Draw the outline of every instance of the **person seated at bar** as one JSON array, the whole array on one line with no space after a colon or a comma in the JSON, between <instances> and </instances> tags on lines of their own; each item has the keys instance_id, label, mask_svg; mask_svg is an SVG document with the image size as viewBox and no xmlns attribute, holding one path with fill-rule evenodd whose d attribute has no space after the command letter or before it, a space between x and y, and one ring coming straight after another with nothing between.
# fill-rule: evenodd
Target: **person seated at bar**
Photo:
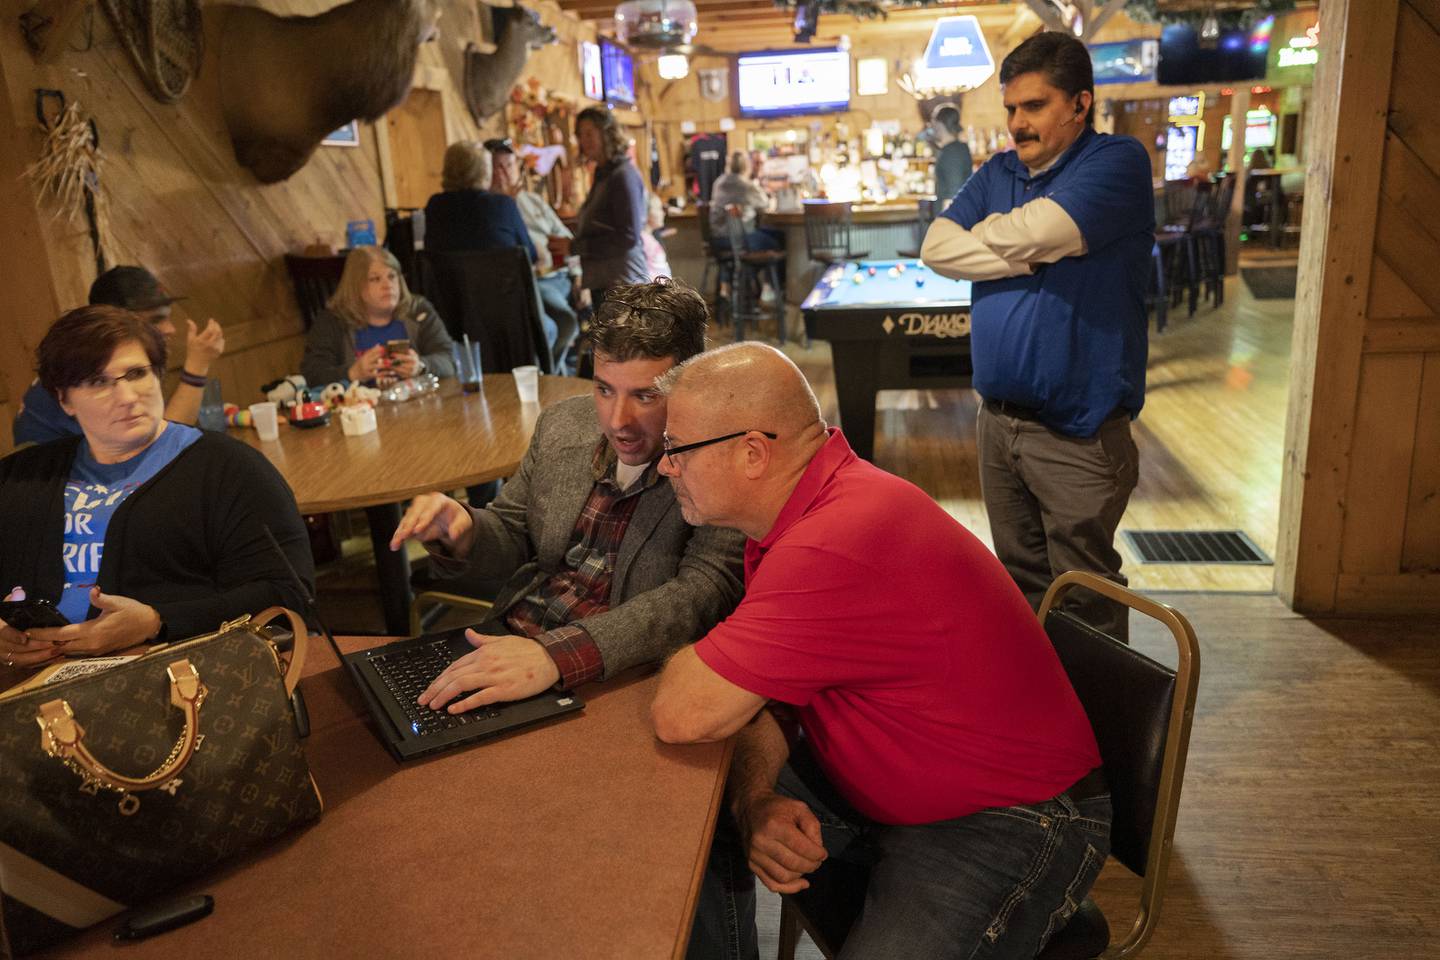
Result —
<instances>
[{"instance_id":1,"label":"person seated at bar","mask_svg":"<svg viewBox=\"0 0 1440 960\"><path fill-rule=\"evenodd\" d=\"M336 381L376 382L383 384L429 372L440 378L455 377L452 341L435 307L424 298L410 292L395 256L380 246L358 246L349 252L337 289L315 319L307 338L300 371L309 385L317 388Z\"/></svg>"},{"instance_id":2,"label":"person seated at bar","mask_svg":"<svg viewBox=\"0 0 1440 960\"><path fill-rule=\"evenodd\" d=\"M573 235L544 198L527 188L521 159L508 138L487 140L484 145L494 161L490 191L513 198L532 244L537 284L546 318L544 325L557 371L564 369L563 359L578 333L578 317L570 301L574 284L565 260Z\"/></svg>"},{"instance_id":3,"label":"person seated at bar","mask_svg":"<svg viewBox=\"0 0 1440 960\"><path fill-rule=\"evenodd\" d=\"M109 305L134 311L153 324L166 339L176 334L171 304L184 298L171 295L153 274L139 266L116 266L98 277L90 288L88 302L93 305ZM204 390L211 366L224 352L225 344L222 327L211 317L202 330L193 320L187 319L187 346L179 383L166 406L165 415L171 421L192 425L197 422ZM22 397L22 407L12 426L14 444L42 443L81 433L78 423L63 411L52 395L36 380Z\"/></svg>"},{"instance_id":4,"label":"person seated at bar","mask_svg":"<svg viewBox=\"0 0 1440 960\"><path fill-rule=\"evenodd\" d=\"M228 436L165 420L159 375L165 368L166 342L154 322L128 310L102 305L70 310L51 327L37 348L40 383L81 427L81 434L22 449L0 461L0 589L11 599L49 600L71 621L69 626L18 631L0 621L0 658L8 665L36 666L61 657L93 656L148 642L174 641L218 629L225 621L278 604L299 610L305 600L264 533L267 525L307 585L314 579L307 532L288 486L262 454Z\"/></svg>"},{"instance_id":5,"label":"person seated at bar","mask_svg":"<svg viewBox=\"0 0 1440 960\"><path fill-rule=\"evenodd\" d=\"M741 537L732 531L687 525L671 488L657 473L666 406L654 383L657 376L703 349L708 310L700 295L682 283L665 280L614 288L586 332L595 356L593 397L572 398L541 413L519 471L484 510L473 510L442 494L427 494L414 500L393 535L391 549L401 549L408 539L422 541L440 575L464 573L506 580L489 619L466 633L476 650L450 665L419 698L420 705L456 713L489 703L521 699L559 684L565 688L612 676L633 665L652 662L704 634L733 609L740 596Z\"/></svg>"},{"instance_id":6,"label":"person seated at bar","mask_svg":"<svg viewBox=\"0 0 1440 960\"><path fill-rule=\"evenodd\" d=\"M594 180L579 212L574 245L582 265L582 285L592 307L598 310L608 289L621 284L642 283L650 279L642 238L646 228L646 210L644 182L637 168L627 157L629 139L612 113L602 105L584 109L576 116L575 129L579 149L584 160L595 165Z\"/></svg>"},{"instance_id":7,"label":"person seated at bar","mask_svg":"<svg viewBox=\"0 0 1440 960\"><path fill-rule=\"evenodd\" d=\"M665 229L665 217L664 204L654 192L646 190L646 228L642 235L642 243L645 252L648 272L651 280L671 276L671 269L666 251L660 239Z\"/></svg>"},{"instance_id":8,"label":"person seated at bar","mask_svg":"<svg viewBox=\"0 0 1440 960\"><path fill-rule=\"evenodd\" d=\"M668 412L661 466L689 523L735 528L746 534L744 599L732 614L694 645L675 653L662 674L652 712L656 735L665 742L717 741L738 733L729 787L730 824L722 816L692 935L690 957L755 956L753 871L774 892L796 892L828 857L851 859L873 866L863 912L845 943L846 957L1035 957L1051 931L1079 905L1105 860L1109 846L1110 800L1093 731L1044 630L998 559L919 488L856 457L837 428L827 428L809 385L791 360L769 346L742 342L701 355L661 377Z\"/></svg>"},{"instance_id":9,"label":"person seated at bar","mask_svg":"<svg viewBox=\"0 0 1440 960\"><path fill-rule=\"evenodd\" d=\"M960 139L961 117L959 108L952 104L943 104L934 111L927 129L932 143L937 151L934 168L936 198L941 212L949 204L973 173L973 162L968 145Z\"/></svg>"},{"instance_id":10,"label":"person seated at bar","mask_svg":"<svg viewBox=\"0 0 1440 960\"><path fill-rule=\"evenodd\" d=\"M746 247L752 251L769 251L786 249L784 231L757 227L757 216L769 209L770 197L750 176L752 169L750 157L744 151L733 151L730 156L727 172L717 179L712 189L710 205L710 216L712 243L717 251L728 252L732 246L727 226L733 211L737 211L742 223ZM783 261L779 264L782 287L784 282L785 265ZM761 299L768 299L771 294L767 285Z\"/></svg>"}]
</instances>

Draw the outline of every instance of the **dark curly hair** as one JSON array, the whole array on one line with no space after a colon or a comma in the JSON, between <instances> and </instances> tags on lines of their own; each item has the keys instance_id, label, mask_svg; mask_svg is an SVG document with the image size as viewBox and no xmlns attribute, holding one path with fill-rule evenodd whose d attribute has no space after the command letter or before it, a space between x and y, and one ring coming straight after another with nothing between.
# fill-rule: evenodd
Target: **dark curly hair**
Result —
<instances>
[{"instance_id":1,"label":"dark curly hair","mask_svg":"<svg viewBox=\"0 0 1440 960\"><path fill-rule=\"evenodd\" d=\"M678 363L704 351L706 347L705 333L709 318L708 306L698 292L682 281L663 277L650 282L620 285L610 289L591 323L587 336L596 353L618 362L641 358L658 359L671 356Z\"/></svg>"}]
</instances>

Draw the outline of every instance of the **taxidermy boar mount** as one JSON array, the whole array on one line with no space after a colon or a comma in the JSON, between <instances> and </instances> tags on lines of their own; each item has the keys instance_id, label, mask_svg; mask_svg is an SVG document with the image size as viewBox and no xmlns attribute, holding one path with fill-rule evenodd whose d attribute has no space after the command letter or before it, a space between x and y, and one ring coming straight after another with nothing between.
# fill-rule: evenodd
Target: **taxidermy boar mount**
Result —
<instances>
[{"instance_id":1,"label":"taxidermy boar mount","mask_svg":"<svg viewBox=\"0 0 1440 960\"><path fill-rule=\"evenodd\" d=\"M517 4L512 7L492 7L496 51L491 54L482 53L472 44L465 50L465 98L475 121L478 125L501 109L523 68L531 50L556 42L557 36L554 29L543 24L538 14Z\"/></svg>"},{"instance_id":2,"label":"taxidermy boar mount","mask_svg":"<svg viewBox=\"0 0 1440 960\"><path fill-rule=\"evenodd\" d=\"M237 160L265 184L286 180L306 163L324 136L353 120L374 121L406 98L411 86L420 44L436 36L437 0L350 0L315 16L279 16L258 8L227 4L207 5L204 10L208 35L212 18L223 18L212 35L220 38L218 61L221 107Z\"/></svg>"}]
</instances>

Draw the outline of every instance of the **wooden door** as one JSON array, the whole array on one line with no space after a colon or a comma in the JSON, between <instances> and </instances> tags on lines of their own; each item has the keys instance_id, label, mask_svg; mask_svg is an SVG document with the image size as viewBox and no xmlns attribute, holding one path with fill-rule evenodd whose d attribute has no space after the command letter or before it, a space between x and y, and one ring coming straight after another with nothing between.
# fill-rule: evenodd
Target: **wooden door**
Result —
<instances>
[{"instance_id":1,"label":"wooden door","mask_svg":"<svg viewBox=\"0 0 1440 960\"><path fill-rule=\"evenodd\" d=\"M431 195L441 191L443 160L447 145L441 91L418 88L412 89L407 99L385 116L395 188L395 204L399 207L423 208Z\"/></svg>"}]
</instances>

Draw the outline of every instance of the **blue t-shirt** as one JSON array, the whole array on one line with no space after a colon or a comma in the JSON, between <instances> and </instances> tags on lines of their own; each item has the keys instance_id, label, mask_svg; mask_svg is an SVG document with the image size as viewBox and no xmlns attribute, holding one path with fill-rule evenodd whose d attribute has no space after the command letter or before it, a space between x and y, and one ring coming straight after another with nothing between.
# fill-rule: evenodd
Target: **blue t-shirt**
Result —
<instances>
[{"instance_id":1,"label":"blue t-shirt","mask_svg":"<svg viewBox=\"0 0 1440 960\"><path fill-rule=\"evenodd\" d=\"M401 340L409 339L403 322L397 319L393 319L390 323L382 327L373 326L368 324L355 333L355 342L357 355L365 352L377 345L384 345L391 340Z\"/></svg>"},{"instance_id":2,"label":"blue t-shirt","mask_svg":"<svg viewBox=\"0 0 1440 960\"><path fill-rule=\"evenodd\" d=\"M944 215L968 230L993 213L1007 213L1033 199L1047 197L1059 204L1080 228L1088 253L1037 266L1032 275L973 283L971 345L975 388L984 398L1008 401L1038 410L1042 421L1058 433L1089 438L1118 406L1137 416L1143 404L1148 343L1145 295L1154 238L1154 210L1150 162L1144 147L1134 138L1085 131L1051 168L1033 177L1013 151L992 156L965 184Z\"/></svg>"},{"instance_id":3,"label":"blue t-shirt","mask_svg":"<svg viewBox=\"0 0 1440 960\"><path fill-rule=\"evenodd\" d=\"M116 464L102 464L94 460L87 441L81 443L64 490L65 504L63 554L65 583L58 606L59 611L73 623L85 621L90 607L89 590L97 583L108 524L121 503L202 436L197 428L170 422L158 438L140 454Z\"/></svg>"},{"instance_id":4,"label":"blue t-shirt","mask_svg":"<svg viewBox=\"0 0 1440 960\"><path fill-rule=\"evenodd\" d=\"M17 446L27 443L44 443L70 436L79 435L82 431L75 419L65 413L53 395L36 381L27 390L22 398L22 410L15 420L12 429L14 441Z\"/></svg>"}]
</instances>

